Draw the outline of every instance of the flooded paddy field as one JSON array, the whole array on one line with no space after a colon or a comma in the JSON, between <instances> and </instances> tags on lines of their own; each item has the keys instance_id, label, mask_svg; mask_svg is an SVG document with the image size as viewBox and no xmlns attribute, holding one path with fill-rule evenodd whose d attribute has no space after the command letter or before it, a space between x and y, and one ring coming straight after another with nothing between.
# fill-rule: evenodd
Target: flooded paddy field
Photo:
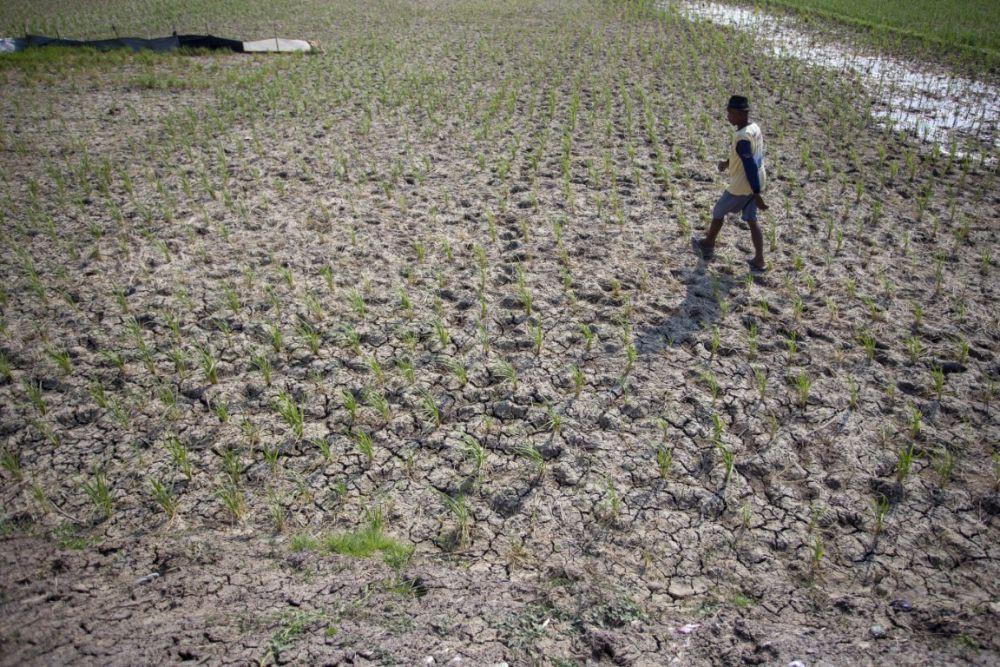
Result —
<instances>
[{"instance_id":1,"label":"flooded paddy field","mask_svg":"<svg viewBox=\"0 0 1000 667\"><path fill-rule=\"evenodd\" d=\"M991 80L978 108L956 96L959 114L926 127L906 114L946 95L930 90L901 105L889 73L866 78L861 54L833 67L763 45L762 31L723 25L674 4L551 1L501 3L460 2L242 3L223 18L201 9L196 21L225 36L307 38L320 47L315 55L123 54L39 51L0 57L0 181L0 610L0 664L196 662L286 664L995 664L1000 657L998 384L998 188ZM749 232L730 219L710 263L691 252L725 183L714 167L730 148L724 105L731 94L747 94L766 139L765 274L748 272ZM125 1L106 3L108 17L60 15L60 35L93 37L113 15L120 34L168 30L176 18L151 8L143 26ZM15 3L1 30L14 35L24 15L47 7Z\"/></svg>"}]
</instances>

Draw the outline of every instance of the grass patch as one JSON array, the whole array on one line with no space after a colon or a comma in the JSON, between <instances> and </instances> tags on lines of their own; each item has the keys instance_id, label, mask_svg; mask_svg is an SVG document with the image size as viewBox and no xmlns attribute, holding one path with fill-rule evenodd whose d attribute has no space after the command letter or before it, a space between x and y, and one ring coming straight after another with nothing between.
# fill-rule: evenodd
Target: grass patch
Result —
<instances>
[{"instance_id":1,"label":"grass patch","mask_svg":"<svg viewBox=\"0 0 1000 667\"><path fill-rule=\"evenodd\" d=\"M325 536L298 535L293 538L291 546L294 551L322 551L360 558L366 558L380 552L387 562L391 563L407 557L413 552L413 546L386 535L379 527L369 527L358 531L329 534Z\"/></svg>"}]
</instances>

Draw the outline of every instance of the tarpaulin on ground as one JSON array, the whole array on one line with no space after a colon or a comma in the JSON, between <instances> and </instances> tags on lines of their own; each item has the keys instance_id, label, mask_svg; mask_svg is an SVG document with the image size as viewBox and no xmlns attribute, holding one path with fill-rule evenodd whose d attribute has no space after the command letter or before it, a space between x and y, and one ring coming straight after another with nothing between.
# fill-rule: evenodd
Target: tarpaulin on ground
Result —
<instances>
[{"instance_id":1,"label":"tarpaulin on ground","mask_svg":"<svg viewBox=\"0 0 1000 667\"><path fill-rule=\"evenodd\" d=\"M307 52L313 49L308 41L280 38L272 38L246 42L218 37L211 35L174 35L167 37L147 39L129 37L98 40L76 40L33 35L17 38L0 38L0 54L21 51L29 47L55 46L92 48L101 51L126 48L135 51L149 50L156 52L166 52L180 48L225 50L242 53L247 52Z\"/></svg>"}]
</instances>

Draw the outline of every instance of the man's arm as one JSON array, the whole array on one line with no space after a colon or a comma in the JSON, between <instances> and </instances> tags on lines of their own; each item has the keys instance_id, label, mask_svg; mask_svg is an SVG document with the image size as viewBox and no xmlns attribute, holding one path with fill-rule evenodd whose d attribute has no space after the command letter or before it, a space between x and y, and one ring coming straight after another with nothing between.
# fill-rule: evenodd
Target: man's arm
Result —
<instances>
[{"instance_id":1,"label":"man's arm","mask_svg":"<svg viewBox=\"0 0 1000 667\"><path fill-rule=\"evenodd\" d=\"M753 157L752 146L750 140L742 140L736 143L736 153L740 159L747 177L748 182L755 196L755 200L757 205L760 210L767 210L768 206L765 204L760 192L761 188L759 174L756 162Z\"/></svg>"}]
</instances>

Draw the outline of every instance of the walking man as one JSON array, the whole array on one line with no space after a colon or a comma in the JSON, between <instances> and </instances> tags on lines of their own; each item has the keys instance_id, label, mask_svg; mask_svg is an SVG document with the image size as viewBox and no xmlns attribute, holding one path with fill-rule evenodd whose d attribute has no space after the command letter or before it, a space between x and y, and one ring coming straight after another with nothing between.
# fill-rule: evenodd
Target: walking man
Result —
<instances>
[{"instance_id":1,"label":"walking man","mask_svg":"<svg viewBox=\"0 0 1000 667\"><path fill-rule=\"evenodd\" d=\"M748 224L755 253L748 263L752 271L764 271L766 267L763 254L763 235L757 220L757 210L765 211L768 207L764 201L761 194L766 184L766 175L764 167L764 141L762 132L758 125L749 121L749 103L747 97L732 95L727 106L727 121L736 127L732 141L729 159L718 162L719 172L729 171L730 183L713 208L711 225L705 237L695 241L696 248L707 261L712 258L716 240L727 214L741 212L743 220Z\"/></svg>"}]
</instances>

